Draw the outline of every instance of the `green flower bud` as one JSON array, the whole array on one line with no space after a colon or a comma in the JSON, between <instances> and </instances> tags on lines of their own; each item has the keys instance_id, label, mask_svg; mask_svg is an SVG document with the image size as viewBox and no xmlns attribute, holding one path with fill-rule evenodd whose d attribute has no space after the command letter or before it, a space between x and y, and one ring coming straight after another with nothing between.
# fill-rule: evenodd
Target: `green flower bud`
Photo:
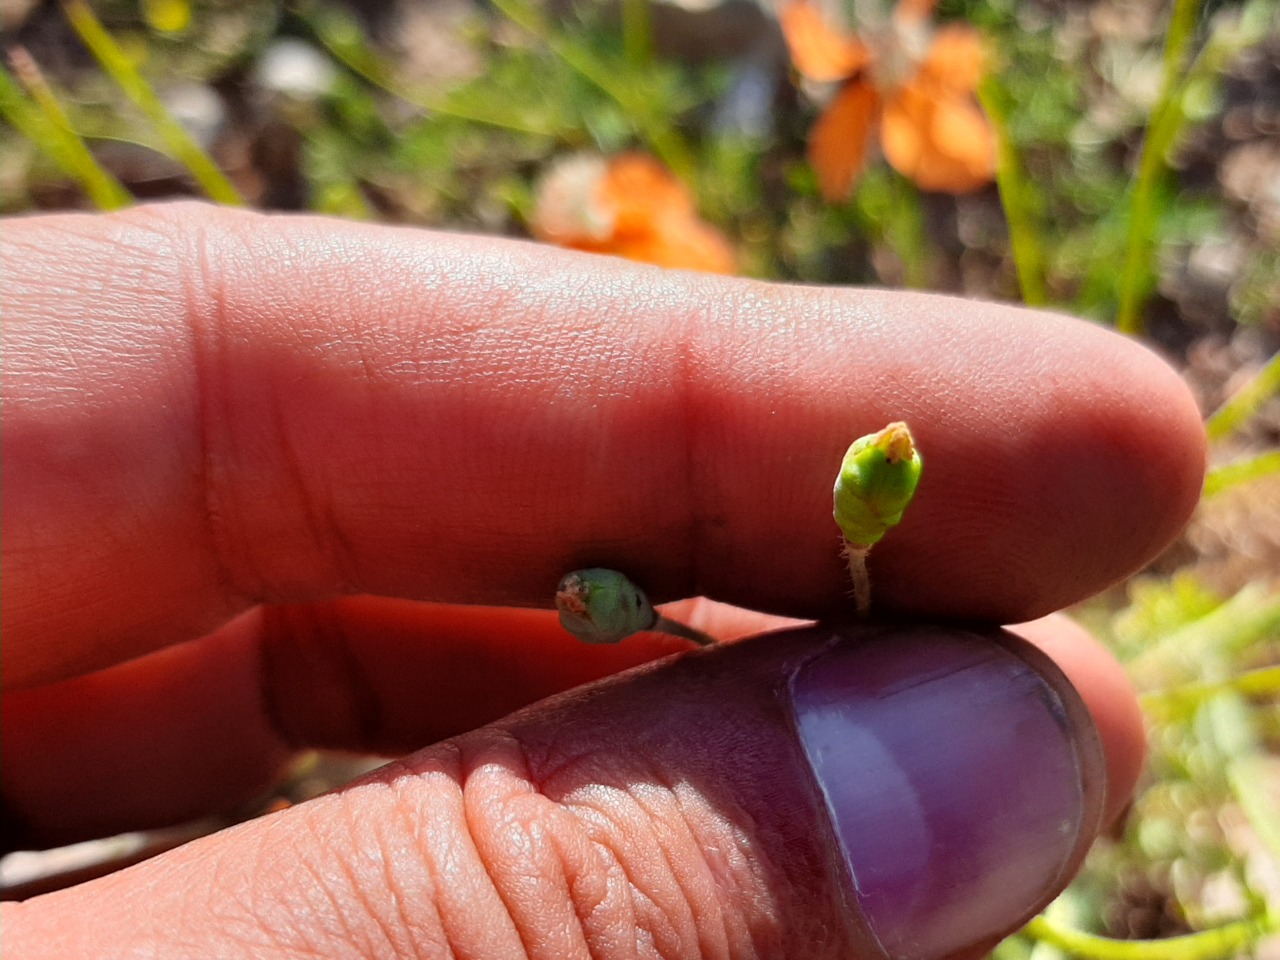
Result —
<instances>
[{"instance_id":1,"label":"green flower bud","mask_svg":"<svg viewBox=\"0 0 1280 960\"><path fill-rule=\"evenodd\" d=\"M922 467L922 461L906 423L894 422L877 432L855 440L844 456L834 490L834 517L847 543L856 548L869 548L880 540L889 529L899 523L916 490Z\"/></svg>"},{"instance_id":2,"label":"green flower bud","mask_svg":"<svg viewBox=\"0 0 1280 960\"><path fill-rule=\"evenodd\" d=\"M635 633L653 629L659 618L643 591L625 576L617 571L601 568L591 568L571 572L562 578L557 588L556 604L562 626L579 640L588 643L616 643Z\"/></svg>"}]
</instances>

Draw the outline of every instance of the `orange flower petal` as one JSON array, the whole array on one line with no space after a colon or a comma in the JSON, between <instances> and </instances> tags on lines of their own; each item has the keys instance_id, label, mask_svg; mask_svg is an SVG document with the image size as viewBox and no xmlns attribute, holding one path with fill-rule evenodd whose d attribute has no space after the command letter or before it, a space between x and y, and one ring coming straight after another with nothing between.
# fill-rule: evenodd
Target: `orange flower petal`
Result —
<instances>
[{"instance_id":1,"label":"orange flower petal","mask_svg":"<svg viewBox=\"0 0 1280 960\"><path fill-rule=\"evenodd\" d=\"M832 82L849 78L869 62L870 54L866 46L855 36L842 34L831 28L814 5L806 0L789 0L779 12L779 22L796 69L808 79L818 82Z\"/></svg>"},{"instance_id":2,"label":"orange flower petal","mask_svg":"<svg viewBox=\"0 0 1280 960\"><path fill-rule=\"evenodd\" d=\"M913 179L925 151L924 134L928 122L929 98L914 87L906 87L897 91L884 105L880 134L882 149L886 158L895 169Z\"/></svg>"},{"instance_id":3,"label":"orange flower petal","mask_svg":"<svg viewBox=\"0 0 1280 960\"><path fill-rule=\"evenodd\" d=\"M985 59L980 36L971 28L961 25L951 25L938 30L920 68L921 74L929 81L937 84L953 92L971 93L977 88L983 76Z\"/></svg>"},{"instance_id":4,"label":"orange flower petal","mask_svg":"<svg viewBox=\"0 0 1280 960\"><path fill-rule=\"evenodd\" d=\"M531 227L536 237L568 248L592 253L614 255L667 267L719 273L736 273L736 254L724 234L699 219L691 193L664 166L650 156L631 153L608 159L592 156L572 157L556 165L542 181Z\"/></svg>"},{"instance_id":5,"label":"orange flower petal","mask_svg":"<svg viewBox=\"0 0 1280 960\"><path fill-rule=\"evenodd\" d=\"M615 236L653 233L658 220L673 216L681 218L697 218L693 196L660 162L643 154L630 153L620 155L610 160L598 194L601 204L614 211L613 232Z\"/></svg>"},{"instance_id":6,"label":"orange flower petal","mask_svg":"<svg viewBox=\"0 0 1280 960\"><path fill-rule=\"evenodd\" d=\"M830 201L838 201L847 197L864 164L872 126L879 106L879 96L869 82L859 79L849 82L842 88L815 124L811 132L808 147L809 159L817 174L823 196Z\"/></svg>"},{"instance_id":7,"label":"orange flower petal","mask_svg":"<svg viewBox=\"0 0 1280 960\"><path fill-rule=\"evenodd\" d=\"M993 179L995 174L996 148L994 133L986 117L975 102L967 98L952 98L938 101L935 105L931 136L931 141L941 154L964 166L974 188Z\"/></svg>"},{"instance_id":8,"label":"orange flower petal","mask_svg":"<svg viewBox=\"0 0 1280 960\"><path fill-rule=\"evenodd\" d=\"M995 141L988 122L975 103L966 97L938 95L936 90L919 83L912 83L902 88L885 104L881 128L881 141L885 156L892 166L927 190L954 193L970 192L991 181L995 172Z\"/></svg>"},{"instance_id":9,"label":"orange flower petal","mask_svg":"<svg viewBox=\"0 0 1280 960\"><path fill-rule=\"evenodd\" d=\"M654 234L623 237L608 252L630 259L670 268L722 274L734 274L737 268L736 255L729 241L720 231L697 219L678 220L672 219L665 222L661 230Z\"/></svg>"}]
</instances>

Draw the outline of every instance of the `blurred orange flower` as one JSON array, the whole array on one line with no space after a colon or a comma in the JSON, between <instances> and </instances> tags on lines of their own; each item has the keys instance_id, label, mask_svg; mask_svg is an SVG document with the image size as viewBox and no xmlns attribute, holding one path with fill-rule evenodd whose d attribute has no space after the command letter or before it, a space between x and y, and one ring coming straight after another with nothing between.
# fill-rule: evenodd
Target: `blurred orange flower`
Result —
<instances>
[{"instance_id":1,"label":"blurred orange flower","mask_svg":"<svg viewBox=\"0 0 1280 960\"><path fill-rule=\"evenodd\" d=\"M970 192L993 180L995 172L996 146L992 129L973 96L983 74L981 40L971 28L956 24L933 30L928 19L935 0L901 0L883 29L860 36L839 33L826 23L812 0L784 0L779 19L794 65L801 75L815 82L838 82L842 85L813 128L807 151L826 199L844 199L864 167L868 148L878 123L880 147L889 163L924 189L952 193Z\"/></svg>"},{"instance_id":2,"label":"blurred orange flower","mask_svg":"<svg viewBox=\"0 0 1280 960\"><path fill-rule=\"evenodd\" d=\"M619 256L666 267L727 274L736 272L736 259L731 244L722 233L699 218L692 195L663 165L647 155L627 153L609 159L593 155L577 155L560 161L545 174L538 187L530 229L538 239L571 249Z\"/></svg>"}]
</instances>

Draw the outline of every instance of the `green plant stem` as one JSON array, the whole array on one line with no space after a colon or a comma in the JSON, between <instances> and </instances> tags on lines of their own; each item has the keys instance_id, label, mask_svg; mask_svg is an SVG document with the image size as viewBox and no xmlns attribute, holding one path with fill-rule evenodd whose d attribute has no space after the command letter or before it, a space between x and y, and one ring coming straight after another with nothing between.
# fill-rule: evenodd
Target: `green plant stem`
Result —
<instances>
[{"instance_id":1,"label":"green plant stem","mask_svg":"<svg viewBox=\"0 0 1280 960\"><path fill-rule=\"evenodd\" d=\"M1280 390L1280 352L1276 352L1263 366L1256 375L1234 394L1208 418L1205 425L1206 433L1210 440L1219 440L1229 434L1256 412L1263 402Z\"/></svg>"},{"instance_id":2,"label":"green plant stem","mask_svg":"<svg viewBox=\"0 0 1280 960\"><path fill-rule=\"evenodd\" d=\"M641 92L629 85L624 78L620 79L588 49L556 34L539 12L524 0L493 0L494 7L507 18L540 40L569 67L616 102L632 120L637 131L655 153L680 180L691 182L696 167L692 150L681 135Z\"/></svg>"},{"instance_id":3,"label":"green plant stem","mask_svg":"<svg viewBox=\"0 0 1280 960\"><path fill-rule=\"evenodd\" d=\"M866 619L870 614L872 593L869 572L867 566L867 558L871 547L861 547L850 543L846 540L843 545L843 551L851 581L856 614L860 618Z\"/></svg>"},{"instance_id":4,"label":"green plant stem","mask_svg":"<svg viewBox=\"0 0 1280 960\"><path fill-rule=\"evenodd\" d=\"M1197 726L1203 734L1201 742L1207 751L1206 758L1223 769L1225 781L1236 804L1245 817L1255 836L1269 848L1272 857L1280 857L1280 819L1274 805L1271 759L1261 738L1255 711L1235 691L1227 691L1206 702L1196 717ZM1280 913L1271 917L1273 924L1280 923Z\"/></svg>"},{"instance_id":5,"label":"green plant stem","mask_svg":"<svg viewBox=\"0 0 1280 960\"><path fill-rule=\"evenodd\" d=\"M682 638L701 646L714 646L717 642L706 633L683 623L668 618L659 614L650 630Z\"/></svg>"},{"instance_id":6,"label":"green plant stem","mask_svg":"<svg viewBox=\"0 0 1280 960\"><path fill-rule=\"evenodd\" d=\"M63 8L68 21L103 69L129 98L136 104L156 127L167 147L192 175L209 198L226 205L243 205L243 200L232 183L166 108L155 91L97 18L84 0L63 0Z\"/></svg>"},{"instance_id":7,"label":"green plant stem","mask_svg":"<svg viewBox=\"0 0 1280 960\"><path fill-rule=\"evenodd\" d=\"M1164 635L1159 641L1148 647L1126 664L1130 675L1159 677L1166 672L1183 673L1190 664L1204 665L1205 658L1226 659L1258 642L1272 637L1280 627L1280 592L1261 582L1255 582L1246 586L1211 612L1178 629ZM1165 682L1176 682L1176 675Z\"/></svg>"},{"instance_id":8,"label":"green plant stem","mask_svg":"<svg viewBox=\"0 0 1280 960\"><path fill-rule=\"evenodd\" d=\"M1095 960L1214 960L1231 957L1238 951L1256 942L1268 929L1269 925L1260 921L1243 921L1187 935L1156 940L1130 941L1108 938L1061 926L1040 915L1029 922L1023 930L1039 941L1055 946L1073 956Z\"/></svg>"},{"instance_id":9,"label":"green plant stem","mask_svg":"<svg viewBox=\"0 0 1280 960\"><path fill-rule=\"evenodd\" d=\"M533 136L552 138L563 136L564 132L528 123L523 118L508 114L463 107L444 98L431 98L403 88L395 82L390 73L345 19L320 5L307 3L300 7L297 12L319 42L334 58L358 77L388 94L431 113Z\"/></svg>"},{"instance_id":10,"label":"green plant stem","mask_svg":"<svg viewBox=\"0 0 1280 960\"><path fill-rule=\"evenodd\" d=\"M1168 110L1162 112L1159 125L1152 127L1156 142L1163 144L1166 150L1173 142L1187 120L1186 102L1188 94L1194 86L1216 80L1235 57L1242 51L1261 42L1280 25L1277 21L1277 9L1274 0L1248 0L1228 22L1216 22L1205 43L1195 56L1180 80ZM1218 21L1225 19L1221 11L1218 15Z\"/></svg>"},{"instance_id":11,"label":"green plant stem","mask_svg":"<svg viewBox=\"0 0 1280 960\"><path fill-rule=\"evenodd\" d=\"M1265 844L1273 858L1280 858L1280 819L1274 806L1272 756L1260 749L1255 749L1249 756L1234 758L1228 765L1226 773L1232 794L1256 835Z\"/></svg>"},{"instance_id":12,"label":"green plant stem","mask_svg":"<svg viewBox=\"0 0 1280 960\"><path fill-rule=\"evenodd\" d=\"M1227 692L1233 692L1245 697L1266 697L1280 694L1280 665L1249 671L1221 682L1191 683L1169 689L1144 693L1140 698L1144 710L1164 713L1188 711L1212 697Z\"/></svg>"},{"instance_id":13,"label":"green plant stem","mask_svg":"<svg viewBox=\"0 0 1280 960\"><path fill-rule=\"evenodd\" d=\"M0 113L21 133L43 150L63 172L77 180L94 206L102 210L118 209L132 204L133 198L117 179L99 164L81 137L75 132L63 107L25 50L16 49L10 52L12 66L31 98L24 96L22 87L7 70L0 68Z\"/></svg>"},{"instance_id":14,"label":"green plant stem","mask_svg":"<svg viewBox=\"0 0 1280 960\"><path fill-rule=\"evenodd\" d=\"M889 236L904 264L903 282L908 289L927 290L930 282L930 247L920 195L918 188L904 177L893 177L896 196L894 206L899 215L890 222Z\"/></svg>"},{"instance_id":15,"label":"green plant stem","mask_svg":"<svg viewBox=\"0 0 1280 960\"><path fill-rule=\"evenodd\" d=\"M854 206L862 230L875 244L885 246L900 261L902 268L901 286L911 289L927 289L929 282L930 250L919 188L905 177L888 168L863 177L857 185Z\"/></svg>"},{"instance_id":16,"label":"green plant stem","mask_svg":"<svg viewBox=\"0 0 1280 960\"><path fill-rule=\"evenodd\" d=\"M1215 468L1206 475L1202 498L1211 498L1234 486L1280 472L1280 450L1270 450L1259 454Z\"/></svg>"},{"instance_id":17,"label":"green plant stem","mask_svg":"<svg viewBox=\"0 0 1280 960\"><path fill-rule=\"evenodd\" d=\"M1138 175L1131 194L1125 261L1120 279L1116 327L1122 332L1132 335L1141 334L1143 327L1142 311L1149 276L1155 218L1154 202L1157 185L1166 168L1166 155L1181 126L1180 98L1182 69L1198 15L1201 0L1175 0L1163 54L1163 79L1161 89L1140 154Z\"/></svg>"},{"instance_id":18,"label":"green plant stem","mask_svg":"<svg viewBox=\"0 0 1280 960\"><path fill-rule=\"evenodd\" d=\"M1131 219L1127 241L1125 273L1122 278L1117 325L1123 332L1136 333L1141 331L1142 288L1150 274L1154 197L1168 153L1186 123L1188 96L1194 88L1217 82L1228 64L1242 51L1261 42L1276 26L1276 6L1274 0L1249 0L1227 20L1226 12L1219 13L1213 30L1180 78L1176 70L1193 29L1199 0L1177 0L1164 54L1165 83L1151 119L1141 158L1139 177L1129 201Z\"/></svg>"},{"instance_id":19,"label":"green plant stem","mask_svg":"<svg viewBox=\"0 0 1280 960\"><path fill-rule=\"evenodd\" d=\"M1045 258L1040 242L1040 233L1036 221L1033 191L1017 150L1008 133L1008 116L1005 106L1005 99L994 77L988 77L979 89L979 99L993 127L997 145L997 184L1010 235L1010 248L1024 304L1041 307L1049 301L1045 280Z\"/></svg>"},{"instance_id":20,"label":"green plant stem","mask_svg":"<svg viewBox=\"0 0 1280 960\"><path fill-rule=\"evenodd\" d=\"M652 27L649 0L621 0L621 22L624 53L629 64L634 68L643 68L649 65L652 57Z\"/></svg>"}]
</instances>

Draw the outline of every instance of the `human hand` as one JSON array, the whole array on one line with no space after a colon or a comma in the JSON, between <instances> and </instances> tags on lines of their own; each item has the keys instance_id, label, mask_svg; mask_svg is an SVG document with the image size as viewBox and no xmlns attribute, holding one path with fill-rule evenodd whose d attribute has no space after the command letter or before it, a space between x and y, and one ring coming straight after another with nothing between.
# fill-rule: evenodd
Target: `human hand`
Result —
<instances>
[{"instance_id":1,"label":"human hand","mask_svg":"<svg viewBox=\"0 0 1280 960\"><path fill-rule=\"evenodd\" d=\"M850 438L899 417L912 423L929 468L908 516L871 560L879 606L917 618L1014 623L1039 617L1122 579L1170 542L1197 499L1204 457L1198 414L1176 378L1143 350L1088 324L1026 311L922 295L780 287L661 271L509 242L184 205L9 221L0 236L4 283L3 788L8 836L45 844L181 820L231 806L270 783L293 750L314 745L392 753L443 740L335 793L202 839L115 875L5 909L6 957L233 956L882 956L976 957L1064 886L1102 822L1127 802L1141 757L1141 721L1120 669L1075 627L1054 617L1019 629L1032 641L916 625L836 648L827 627L730 644L570 689L680 648L679 641L644 635L613 647L582 647L562 632L546 605L561 573L591 563L627 570L657 599L702 594L779 614L813 618L848 611L847 587L830 514L830 474ZM772 621L703 604L699 626L727 640Z\"/></svg>"}]
</instances>

